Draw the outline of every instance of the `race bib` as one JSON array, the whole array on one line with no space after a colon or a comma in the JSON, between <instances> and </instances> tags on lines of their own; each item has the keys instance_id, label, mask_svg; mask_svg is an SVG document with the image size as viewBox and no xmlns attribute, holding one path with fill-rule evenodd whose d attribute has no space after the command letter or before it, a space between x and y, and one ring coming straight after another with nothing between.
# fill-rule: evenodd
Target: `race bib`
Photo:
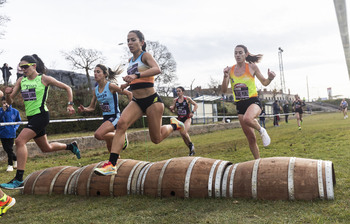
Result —
<instances>
[{"instance_id":1,"label":"race bib","mask_svg":"<svg viewBox=\"0 0 350 224\"><path fill-rule=\"evenodd\" d=\"M21 90L22 98L23 96L24 101L35 101L37 99L36 96L35 88L31 88L33 89L29 89Z\"/></svg>"},{"instance_id":2,"label":"race bib","mask_svg":"<svg viewBox=\"0 0 350 224\"><path fill-rule=\"evenodd\" d=\"M184 109L178 109L177 113L179 114L177 115L187 115L187 111Z\"/></svg>"},{"instance_id":3,"label":"race bib","mask_svg":"<svg viewBox=\"0 0 350 224\"><path fill-rule=\"evenodd\" d=\"M100 107L103 112L110 112L111 110L110 111L110 107L109 103L102 103L101 102Z\"/></svg>"},{"instance_id":4,"label":"race bib","mask_svg":"<svg viewBox=\"0 0 350 224\"><path fill-rule=\"evenodd\" d=\"M129 75L136 74L134 73L138 72L138 63L136 63L134 64L127 69L127 74Z\"/></svg>"},{"instance_id":5,"label":"race bib","mask_svg":"<svg viewBox=\"0 0 350 224\"><path fill-rule=\"evenodd\" d=\"M234 90L232 91L234 91L236 100L242 100L249 99L249 90L247 86L245 84L239 83L234 86Z\"/></svg>"}]
</instances>

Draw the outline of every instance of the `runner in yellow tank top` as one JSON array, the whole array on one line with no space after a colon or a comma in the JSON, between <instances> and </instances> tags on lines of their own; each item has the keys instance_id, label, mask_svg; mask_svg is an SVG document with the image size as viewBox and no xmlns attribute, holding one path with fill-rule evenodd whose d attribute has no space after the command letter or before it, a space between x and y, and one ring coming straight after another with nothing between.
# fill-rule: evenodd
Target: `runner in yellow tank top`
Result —
<instances>
[{"instance_id":1,"label":"runner in yellow tank top","mask_svg":"<svg viewBox=\"0 0 350 224\"><path fill-rule=\"evenodd\" d=\"M270 145L270 138L265 129L261 127L256 119L261 112L261 104L257 92L255 84L255 77L257 77L261 83L265 86L269 85L276 75L273 71L268 70L268 78L265 78L261 73L258 67L255 63L258 63L261 59L263 55L252 55L244 45L236 45L234 53L235 59L237 64L231 67L227 67L223 70L224 74L222 85L223 94L227 92L228 85L230 81L236 105L239 119L242 128L248 140L250 149L255 159L260 158L259 149L254 130L258 130L261 135L264 147Z\"/></svg>"}]
</instances>

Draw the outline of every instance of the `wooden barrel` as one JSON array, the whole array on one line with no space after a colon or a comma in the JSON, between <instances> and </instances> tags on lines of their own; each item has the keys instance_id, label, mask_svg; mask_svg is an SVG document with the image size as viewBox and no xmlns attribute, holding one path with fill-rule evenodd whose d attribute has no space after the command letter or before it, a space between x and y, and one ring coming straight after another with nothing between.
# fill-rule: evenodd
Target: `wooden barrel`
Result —
<instances>
[{"instance_id":1,"label":"wooden barrel","mask_svg":"<svg viewBox=\"0 0 350 224\"><path fill-rule=\"evenodd\" d=\"M38 195L43 194L64 194L64 188L67 181L72 173L79 169L78 167L64 166L60 166L56 167L53 167L38 171L32 173L28 175L24 181L24 187L21 194L34 194Z\"/></svg>"},{"instance_id":2,"label":"wooden barrel","mask_svg":"<svg viewBox=\"0 0 350 224\"><path fill-rule=\"evenodd\" d=\"M311 200L319 198L324 199L334 199L334 194L333 187L336 183L332 161L327 161L289 157L273 157L271 158L264 158L231 165L227 168L224 174L222 186L222 197L239 198L248 198L272 200Z\"/></svg>"},{"instance_id":3,"label":"wooden barrel","mask_svg":"<svg viewBox=\"0 0 350 224\"><path fill-rule=\"evenodd\" d=\"M149 163L142 161L127 159L119 159L117 165L118 172L117 175L101 176L95 174L94 169L103 165L106 161L85 166L75 173L67 185L68 185L68 194L82 195L87 196L124 196L124 195L136 193L137 186L136 185L138 176L143 167Z\"/></svg>"},{"instance_id":4,"label":"wooden barrel","mask_svg":"<svg viewBox=\"0 0 350 224\"><path fill-rule=\"evenodd\" d=\"M230 162L226 161L197 157L180 157L153 163L146 165L144 169L141 173L139 179L141 189L138 192L145 195L164 197L171 197L173 196L183 198L187 198L191 197L195 198L214 197L221 197L221 183L224 172L227 166L231 164Z\"/></svg>"}]
</instances>

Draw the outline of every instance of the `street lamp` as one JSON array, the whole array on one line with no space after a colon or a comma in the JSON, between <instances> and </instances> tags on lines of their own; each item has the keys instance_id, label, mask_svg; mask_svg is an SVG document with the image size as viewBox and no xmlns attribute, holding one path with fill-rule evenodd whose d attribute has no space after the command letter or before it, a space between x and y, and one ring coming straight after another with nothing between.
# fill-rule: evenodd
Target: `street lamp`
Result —
<instances>
[{"instance_id":1,"label":"street lamp","mask_svg":"<svg viewBox=\"0 0 350 224\"><path fill-rule=\"evenodd\" d=\"M280 46L278 49L279 50L278 54L279 56L279 60L280 76L281 84L282 96L282 100L283 98L283 93L286 92L285 85L284 71L283 66L282 54L283 50Z\"/></svg>"}]
</instances>

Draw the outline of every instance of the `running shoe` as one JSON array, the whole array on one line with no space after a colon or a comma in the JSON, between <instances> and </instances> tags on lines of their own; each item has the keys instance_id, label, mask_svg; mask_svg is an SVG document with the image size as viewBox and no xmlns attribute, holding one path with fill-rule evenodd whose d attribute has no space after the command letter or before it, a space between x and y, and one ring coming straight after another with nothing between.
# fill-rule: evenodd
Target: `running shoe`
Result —
<instances>
[{"instance_id":1,"label":"running shoe","mask_svg":"<svg viewBox=\"0 0 350 224\"><path fill-rule=\"evenodd\" d=\"M5 171L10 172L12 172L14 170L13 167L14 166L8 165L7 170Z\"/></svg>"},{"instance_id":2,"label":"running shoe","mask_svg":"<svg viewBox=\"0 0 350 224\"><path fill-rule=\"evenodd\" d=\"M299 126L298 129L301 130L301 126Z\"/></svg>"},{"instance_id":3,"label":"running shoe","mask_svg":"<svg viewBox=\"0 0 350 224\"><path fill-rule=\"evenodd\" d=\"M94 172L96 172L94 173L98 175L102 175L106 176L109 175L113 175L117 174L117 170L116 166L113 166L110 161L109 162L104 164L101 168L95 168Z\"/></svg>"},{"instance_id":4,"label":"running shoe","mask_svg":"<svg viewBox=\"0 0 350 224\"><path fill-rule=\"evenodd\" d=\"M260 131L261 139L262 137L263 146L265 147L269 145L271 141L271 140L265 128L261 127Z\"/></svg>"},{"instance_id":5,"label":"running shoe","mask_svg":"<svg viewBox=\"0 0 350 224\"><path fill-rule=\"evenodd\" d=\"M16 202L15 198L13 198L7 195L7 197L5 201L0 201L0 219L7 211L7 210L14 206Z\"/></svg>"},{"instance_id":6,"label":"running shoe","mask_svg":"<svg viewBox=\"0 0 350 224\"><path fill-rule=\"evenodd\" d=\"M125 141L122 149L124 150L128 147L129 141L128 140L127 133L125 133Z\"/></svg>"},{"instance_id":7,"label":"running shoe","mask_svg":"<svg viewBox=\"0 0 350 224\"><path fill-rule=\"evenodd\" d=\"M189 156L194 156L195 154L195 148L193 144L192 143L190 150Z\"/></svg>"},{"instance_id":8,"label":"running shoe","mask_svg":"<svg viewBox=\"0 0 350 224\"><path fill-rule=\"evenodd\" d=\"M19 181L15 179L12 179L10 182L1 184L0 185L1 188L12 190L17 189L23 189L24 187L24 181Z\"/></svg>"},{"instance_id":9,"label":"running shoe","mask_svg":"<svg viewBox=\"0 0 350 224\"><path fill-rule=\"evenodd\" d=\"M72 149L73 155L74 153L79 160L81 158L80 151L77 145L77 142L75 141L70 144L74 147Z\"/></svg>"},{"instance_id":10,"label":"running shoe","mask_svg":"<svg viewBox=\"0 0 350 224\"><path fill-rule=\"evenodd\" d=\"M170 123L173 124L177 125L176 126L176 130L184 130L185 127L183 122L180 121L173 117L170 119Z\"/></svg>"}]
</instances>

